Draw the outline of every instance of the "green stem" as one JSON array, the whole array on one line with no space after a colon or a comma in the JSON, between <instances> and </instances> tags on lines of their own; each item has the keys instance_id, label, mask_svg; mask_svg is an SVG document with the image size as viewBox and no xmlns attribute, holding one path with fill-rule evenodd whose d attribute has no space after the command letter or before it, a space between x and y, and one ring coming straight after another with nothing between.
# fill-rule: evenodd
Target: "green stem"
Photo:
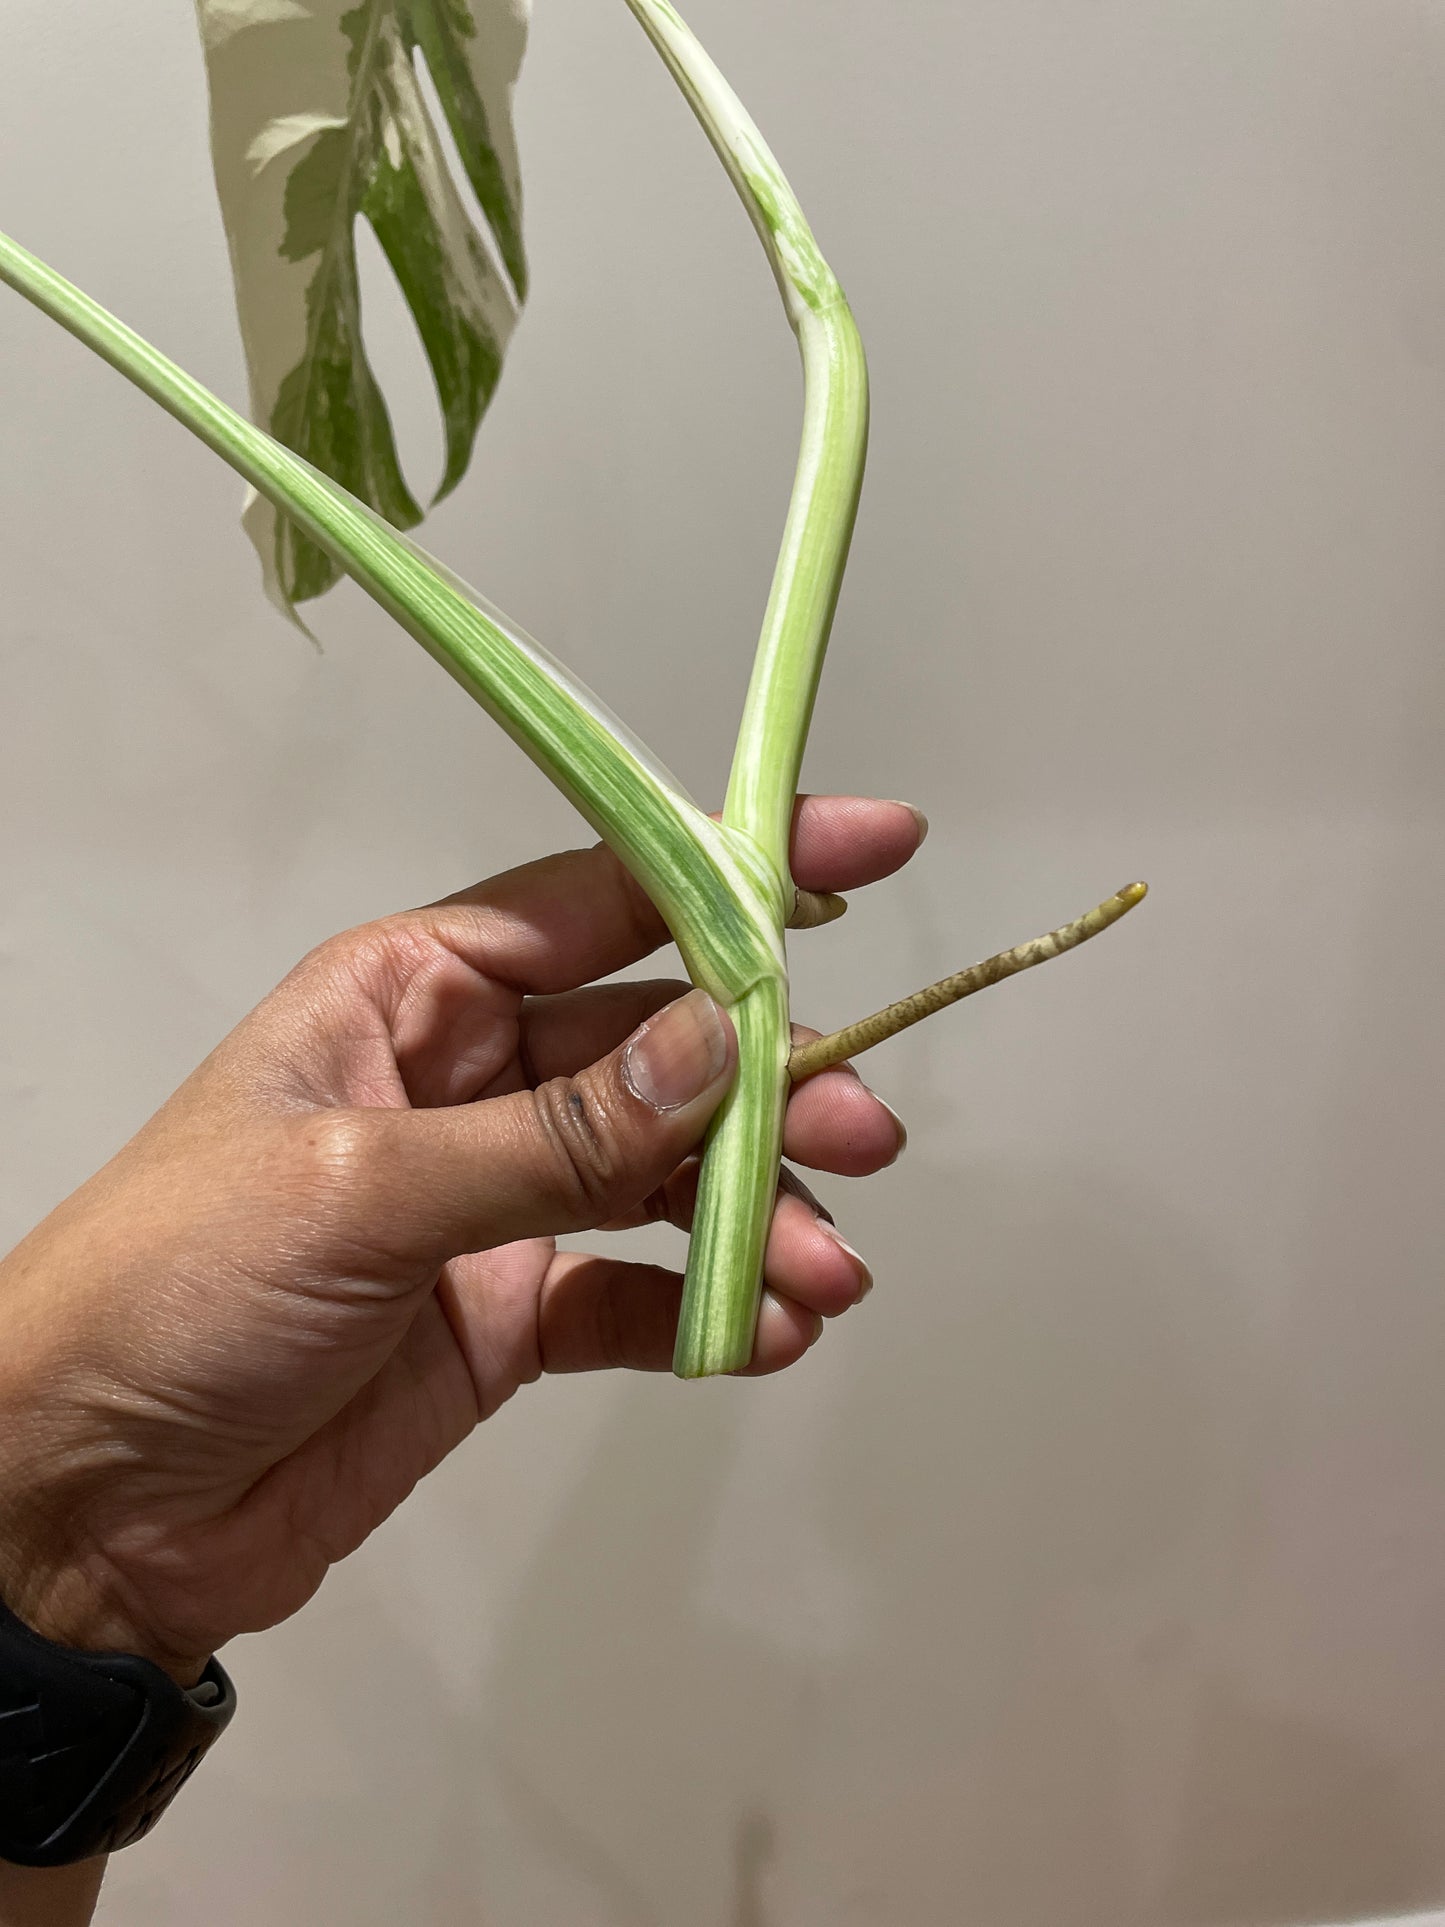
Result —
<instances>
[{"instance_id":1,"label":"green stem","mask_svg":"<svg viewBox=\"0 0 1445 1927\"><path fill-rule=\"evenodd\" d=\"M219 400L103 309L12 241L0 235L0 276L169 411L328 553L490 713L608 841L663 914L694 979L731 1008L741 1047L737 1081L714 1125L704 1157L675 1367L685 1377L740 1369L751 1357L788 1085L789 1014L784 924L794 905L787 844L799 769L857 506L866 441L867 391L862 349L845 301L775 160L738 101L667 0L627 0L675 75L728 168L765 246L802 350L805 380L804 432L794 492L721 825L710 822L670 776L574 678L363 504Z\"/></svg>"},{"instance_id":2,"label":"green stem","mask_svg":"<svg viewBox=\"0 0 1445 1927\"><path fill-rule=\"evenodd\" d=\"M739 1042L739 1067L736 1082L711 1126L701 1170L674 1362L676 1375L686 1378L740 1370L751 1359L759 1306L763 1263L775 1197L788 1078L788 991L784 972L756 984L730 1011Z\"/></svg>"},{"instance_id":3,"label":"green stem","mask_svg":"<svg viewBox=\"0 0 1445 1927\"><path fill-rule=\"evenodd\" d=\"M793 808L818 685L846 565L862 484L868 433L868 384L862 342L842 295L822 313L806 312L798 326L806 386L803 437L792 501L739 734L723 818L726 825L750 837L786 879Z\"/></svg>"},{"instance_id":4,"label":"green stem","mask_svg":"<svg viewBox=\"0 0 1445 1927\"><path fill-rule=\"evenodd\" d=\"M789 854L792 815L814 702L848 555L863 477L868 427L868 384L862 344L843 294L778 163L743 106L668 0L628 0L628 5L665 61L726 168L762 241L802 352L805 392L802 440L790 509L741 725L723 817L724 827L754 851L775 887L771 937L782 951L784 922L793 902ZM733 1011L741 1049L739 1079L710 1136L690 1254L674 1368L683 1377L738 1370L751 1358L787 1092L790 1033L786 964Z\"/></svg>"},{"instance_id":5,"label":"green stem","mask_svg":"<svg viewBox=\"0 0 1445 1927\"><path fill-rule=\"evenodd\" d=\"M230 408L86 295L10 239L0 234L0 281L7 282L147 393L310 535L490 713L608 841L662 912L699 982L729 1004L778 967L782 939L771 936L772 892L761 890L757 863L699 810L642 745L587 690L503 617L480 608L444 570L349 494Z\"/></svg>"}]
</instances>

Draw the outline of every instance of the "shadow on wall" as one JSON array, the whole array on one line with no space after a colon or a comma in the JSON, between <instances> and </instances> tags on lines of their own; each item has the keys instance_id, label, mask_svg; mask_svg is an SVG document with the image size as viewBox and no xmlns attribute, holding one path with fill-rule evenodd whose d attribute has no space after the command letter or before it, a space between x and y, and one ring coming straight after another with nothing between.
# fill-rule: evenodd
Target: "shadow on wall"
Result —
<instances>
[{"instance_id":1,"label":"shadow on wall","mask_svg":"<svg viewBox=\"0 0 1445 1927\"><path fill-rule=\"evenodd\" d=\"M1352 1737L1249 1701L1228 1678L1202 1681L1194 1768L1182 1788L1183 1819L1171 1874L1169 1919L1188 1927L1223 1927L1238 1921L1257 1927L1375 1918L1395 1913L1427 1896L1438 1875L1438 1856L1412 1816L1407 1774L1372 1756Z\"/></svg>"},{"instance_id":2,"label":"shadow on wall","mask_svg":"<svg viewBox=\"0 0 1445 1927\"><path fill-rule=\"evenodd\" d=\"M394 1919L398 1893L420 1927L895 1927L1261 1927L1385 1915L1429 1899L1441 1852L1413 1821L1401 1773L1346 1731L1271 1704L1275 1666L1243 1657L1268 1546L1257 1493L1280 1375L1252 1376L1262 1346L1249 1309L1187 1225L1111 1191L1106 1180L1016 1154L949 1171L918 1156L849 1205L863 1248L898 1255L868 1306L788 1384L629 1387L513 1599L489 1676L470 1689L416 1651L405 1622L393 1634L416 1661L357 1685L344 1640L306 1637L310 1689L333 1712L300 1831L285 1797L255 1828L278 1849L249 1905L284 1893L287 1917ZM852 1600L827 1639L779 1603L827 1588ZM799 1568L774 1588L758 1581L762 1557ZM369 1597L366 1639L384 1636ZM954 1224L955 1247L923 1245Z\"/></svg>"},{"instance_id":3,"label":"shadow on wall","mask_svg":"<svg viewBox=\"0 0 1445 1927\"><path fill-rule=\"evenodd\" d=\"M1390 1772L1348 1740L1273 1715L1214 1659L1228 1632L1259 1410L1248 1379L1241 1306L1191 1234L1080 1174L998 1163L955 1174L916 1159L858 1212L869 1249L913 1255L858 1319L849 1382L829 1391L825 1438L796 1440L817 1473L810 1501L826 1523L828 1557L866 1601L849 1651L810 1651L791 1628L728 1609L726 1545L713 1547L730 1466L765 1388L640 1386L614 1420L517 1599L481 1716L527 1850L570 1870L603 1920L625 1927L712 1922L724 1927L807 1927L840 1921L948 1927L967 1914L1009 1927L1244 1923L1345 1917L1353 1900L1375 1912L1418 1890L1430 1857L1405 1816ZM921 1228L957 1224L966 1260L920 1252ZM749 1500L764 1511L780 1494L760 1487Z\"/></svg>"}]
</instances>

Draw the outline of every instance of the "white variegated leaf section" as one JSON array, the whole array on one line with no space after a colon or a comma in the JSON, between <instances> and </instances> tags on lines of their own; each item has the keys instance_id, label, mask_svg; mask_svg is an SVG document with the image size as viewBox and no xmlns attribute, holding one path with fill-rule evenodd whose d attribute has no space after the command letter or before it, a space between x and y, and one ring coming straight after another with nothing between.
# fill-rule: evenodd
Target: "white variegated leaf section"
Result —
<instances>
[{"instance_id":1,"label":"white variegated leaf section","mask_svg":"<svg viewBox=\"0 0 1445 1927\"><path fill-rule=\"evenodd\" d=\"M434 378L445 428L446 465L438 495L450 491L464 472L527 287L512 98L526 40L530 0L196 0L211 87L213 161L230 248L255 420L400 529L419 523L423 513L401 469L384 397L366 358L354 235L359 218L371 223L416 322ZM337 578L334 561L254 495L244 518L262 559L268 590L284 608L320 593ZM467 180L455 180L417 75L425 63Z\"/></svg>"}]
</instances>

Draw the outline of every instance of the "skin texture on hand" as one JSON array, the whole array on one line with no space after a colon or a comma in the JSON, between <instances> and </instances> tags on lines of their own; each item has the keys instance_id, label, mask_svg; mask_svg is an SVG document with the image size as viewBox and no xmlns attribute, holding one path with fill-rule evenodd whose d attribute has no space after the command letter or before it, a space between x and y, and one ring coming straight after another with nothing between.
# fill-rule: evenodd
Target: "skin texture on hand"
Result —
<instances>
[{"instance_id":1,"label":"skin texture on hand","mask_svg":"<svg viewBox=\"0 0 1445 1927\"><path fill-rule=\"evenodd\" d=\"M657 914L614 858L601 848L550 858L323 944L234 1031L129 1145L0 1264L0 1597L41 1633L64 1644L145 1654L187 1681L228 1638L284 1620L475 1426L543 1372L669 1367L682 1286L669 1269L555 1250L558 1234L689 1218L698 1143L736 1068L732 1027L706 996L674 982L595 985L667 940ZM775 1213L752 1373L788 1367L872 1282L799 1185L789 1180ZM801 889L850 890L899 869L921 842L921 820L905 805L832 798L799 803L792 864ZM902 1149L902 1127L846 1067L817 1076L792 1097L783 1149L795 1163L854 1176L882 1168Z\"/></svg>"}]
</instances>

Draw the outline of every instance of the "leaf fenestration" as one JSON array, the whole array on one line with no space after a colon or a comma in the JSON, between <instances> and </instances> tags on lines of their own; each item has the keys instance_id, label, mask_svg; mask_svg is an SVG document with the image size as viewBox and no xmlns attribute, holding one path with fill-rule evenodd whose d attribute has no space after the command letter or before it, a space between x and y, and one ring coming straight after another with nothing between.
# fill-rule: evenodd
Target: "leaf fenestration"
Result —
<instances>
[{"instance_id":1,"label":"leaf fenestration","mask_svg":"<svg viewBox=\"0 0 1445 1927\"><path fill-rule=\"evenodd\" d=\"M467 468L479 425L493 394L527 283L511 96L524 48L529 0L197 0L211 87L213 154L231 253L255 419L399 528L414 527L424 514L401 469L386 401L366 355L355 237L357 218L370 222L415 321L436 387L445 433L445 464L436 499L454 489ZM245 514L273 598L286 607L324 592L338 577L335 562L264 502L253 497ZM467 179L455 181L418 78L417 59L425 62Z\"/></svg>"}]
</instances>

